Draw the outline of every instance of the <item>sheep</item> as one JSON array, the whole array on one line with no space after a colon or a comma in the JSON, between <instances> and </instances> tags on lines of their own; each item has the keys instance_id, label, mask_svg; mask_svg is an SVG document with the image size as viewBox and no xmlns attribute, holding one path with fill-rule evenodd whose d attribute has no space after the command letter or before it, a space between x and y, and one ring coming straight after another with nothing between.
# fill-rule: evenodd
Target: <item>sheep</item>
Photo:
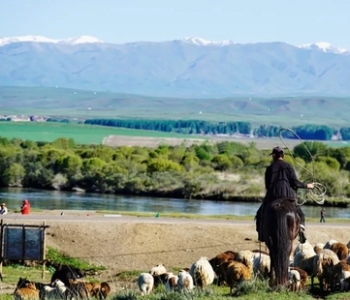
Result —
<instances>
[{"instance_id":1,"label":"sheep","mask_svg":"<svg viewBox=\"0 0 350 300\"><path fill-rule=\"evenodd\" d=\"M299 243L295 249L294 252L294 257L298 255L301 252L313 253L314 256L317 253L314 250L314 249L308 240L306 240L305 243Z\"/></svg>"},{"instance_id":2,"label":"sheep","mask_svg":"<svg viewBox=\"0 0 350 300\"><path fill-rule=\"evenodd\" d=\"M314 262L313 261L316 254L311 244L307 241L303 244L299 244L296 248L294 252L294 257L293 262L289 265L292 267L297 267L305 271L309 274L312 274Z\"/></svg>"},{"instance_id":3,"label":"sheep","mask_svg":"<svg viewBox=\"0 0 350 300\"><path fill-rule=\"evenodd\" d=\"M56 299L57 298L61 298L65 297L65 295L67 288L63 282L61 280L57 279L51 283L51 286L47 285L43 287L45 298L52 298Z\"/></svg>"},{"instance_id":4,"label":"sheep","mask_svg":"<svg viewBox=\"0 0 350 300\"><path fill-rule=\"evenodd\" d=\"M314 250L316 254L317 253L321 250L324 249L325 244L323 243L318 243L314 246Z\"/></svg>"},{"instance_id":5,"label":"sheep","mask_svg":"<svg viewBox=\"0 0 350 300\"><path fill-rule=\"evenodd\" d=\"M15 289L14 294L14 299L17 300L39 300L39 291L38 291L33 283L29 282L25 286L18 288Z\"/></svg>"},{"instance_id":6,"label":"sheep","mask_svg":"<svg viewBox=\"0 0 350 300\"><path fill-rule=\"evenodd\" d=\"M268 278L271 268L271 260L269 255L261 253L254 253L253 260L253 270L255 275L259 275L263 277L261 278Z\"/></svg>"},{"instance_id":7,"label":"sheep","mask_svg":"<svg viewBox=\"0 0 350 300\"><path fill-rule=\"evenodd\" d=\"M334 245L332 244L339 242L335 240L330 240L327 242L326 243L323 249L330 249L331 245Z\"/></svg>"},{"instance_id":8,"label":"sheep","mask_svg":"<svg viewBox=\"0 0 350 300\"><path fill-rule=\"evenodd\" d=\"M174 273L168 273L168 278L165 285L167 291L176 291L177 289L178 280L178 276L173 274Z\"/></svg>"},{"instance_id":9,"label":"sheep","mask_svg":"<svg viewBox=\"0 0 350 300\"><path fill-rule=\"evenodd\" d=\"M232 295L233 288L236 286L238 287L244 280L250 280L251 276L251 272L249 268L247 266L240 262L234 261L230 261L232 262L228 262L225 279L230 288L230 295Z\"/></svg>"},{"instance_id":10,"label":"sheep","mask_svg":"<svg viewBox=\"0 0 350 300\"><path fill-rule=\"evenodd\" d=\"M348 253L348 249L346 245L342 243L338 242L336 243L335 243L330 246L330 250L331 250L335 253L336 253L339 259L339 260L343 260L347 258Z\"/></svg>"},{"instance_id":11,"label":"sheep","mask_svg":"<svg viewBox=\"0 0 350 300\"><path fill-rule=\"evenodd\" d=\"M292 269L288 271L288 288L292 291L294 292L300 290L301 282L300 284L301 280L300 273L296 270L294 269Z\"/></svg>"},{"instance_id":12,"label":"sheep","mask_svg":"<svg viewBox=\"0 0 350 300\"><path fill-rule=\"evenodd\" d=\"M150 294L153 289L154 283L154 278L151 274L147 273L141 273L138 278L137 283L142 295L146 295Z\"/></svg>"},{"instance_id":13,"label":"sheep","mask_svg":"<svg viewBox=\"0 0 350 300\"><path fill-rule=\"evenodd\" d=\"M151 268L152 269L148 272L152 275L158 276L163 274L167 272L167 271L164 265L162 264L160 264L156 266Z\"/></svg>"},{"instance_id":14,"label":"sheep","mask_svg":"<svg viewBox=\"0 0 350 300\"><path fill-rule=\"evenodd\" d=\"M230 260L234 260L237 254L237 252L230 251L226 251L226 252L221 253L217 255L211 259L209 261L215 273L216 268L222 263Z\"/></svg>"},{"instance_id":15,"label":"sheep","mask_svg":"<svg viewBox=\"0 0 350 300\"><path fill-rule=\"evenodd\" d=\"M330 267L327 267L326 272L327 270L328 275L331 279L338 278L340 285L340 291L342 292L349 289L350 271L350 266L346 263L347 262L343 260L341 261L335 265Z\"/></svg>"},{"instance_id":16,"label":"sheep","mask_svg":"<svg viewBox=\"0 0 350 300\"><path fill-rule=\"evenodd\" d=\"M208 285L212 284L214 280L215 275L214 271L207 258L208 257L201 257L199 260L193 263L190 269L190 274L194 280L194 284L202 289L203 289Z\"/></svg>"},{"instance_id":17,"label":"sheep","mask_svg":"<svg viewBox=\"0 0 350 300\"><path fill-rule=\"evenodd\" d=\"M253 273L253 262L255 253L249 250L243 250L238 252L235 260L242 263L246 266L247 266L251 273Z\"/></svg>"},{"instance_id":18,"label":"sheep","mask_svg":"<svg viewBox=\"0 0 350 300\"><path fill-rule=\"evenodd\" d=\"M292 290L296 291L305 289L306 284L308 277L308 273L303 270L299 268L295 267L290 267L289 271L293 274L295 274L295 278L293 275L292 278L290 278L293 282L293 278L298 279L298 281L293 290L293 285L291 289ZM298 274L294 273L297 272L298 272Z\"/></svg>"},{"instance_id":19,"label":"sheep","mask_svg":"<svg viewBox=\"0 0 350 300\"><path fill-rule=\"evenodd\" d=\"M92 293L92 286L89 282L88 284L84 282L73 280L75 279L68 279L68 288L66 293L70 295L70 297L76 298L80 298L84 299L85 298L89 298Z\"/></svg>"},{"instance_id":20,"label":"sheep","mask_svg":"<svg viewBox=\"0 0 350 300\"><path fill-rule=\"evenodd\" d=\"M314 256L314 262L313 260L314 266L313 271L311 277L311 285L313 288L314 278L316 276L317 276L319 281L321 290L325 287L327 289L329 283L333 284L329 277L327 273L328 272L324 272L326 267L327 268L331 267L335 265L339 262L339 260L337 256L332 250L328 249L322 249L321 251Z\"/></svg>"},{"instance_id":21,"label":"sheep","mask_svg":"<svg viewBox=\"0 0 350 300\"><path fill-rule=\"evenodd\" d=\"M191 275L185 270L180 270L178 274L178 280L177 284L178 286L178 290L182 292L185 291L189 291L193 289L194 288L193 279Z\"/></svg>"},{"instance_id":22,"label":"sheep","mask_svg":"<svg viewBox=\"0 0 350 300\"><path fill-rule=\"evenodd\" d=\"M100 284L100 288L99 292L97 296L98 299L106 299L111 290L111 289L110 285L106 282L101 282Z\"/></svg>"}]
</instances>

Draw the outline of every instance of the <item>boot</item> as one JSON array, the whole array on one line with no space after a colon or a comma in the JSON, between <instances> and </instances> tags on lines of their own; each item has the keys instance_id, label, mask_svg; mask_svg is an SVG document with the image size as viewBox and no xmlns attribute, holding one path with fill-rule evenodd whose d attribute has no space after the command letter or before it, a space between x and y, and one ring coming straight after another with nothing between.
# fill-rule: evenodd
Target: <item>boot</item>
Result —
<instances>
[{"instance_id":1,"label":"boot","mask_svg":"<svg viewBox=\"0 0 350 300\"><path fill-rule=\"evenodd\" d=\"M307 239L306 237L305 230L305 226L302 224L300 224L299 233L299 242L303 244L305 243Z\"/></svg>"}]
</instances>

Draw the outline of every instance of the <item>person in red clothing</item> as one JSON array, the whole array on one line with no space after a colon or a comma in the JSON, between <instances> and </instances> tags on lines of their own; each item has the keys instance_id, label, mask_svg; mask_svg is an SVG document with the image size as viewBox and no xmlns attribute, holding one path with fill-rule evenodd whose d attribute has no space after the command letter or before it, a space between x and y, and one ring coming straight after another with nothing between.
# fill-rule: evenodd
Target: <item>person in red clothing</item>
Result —
<instances>
[{"instance_id":1,"label":"person in red clothing","mask_svg":"<svg viewBox=\"0 0 350 300\"><path fill-rule=\"evenodd\" d=\"M29 214L30 210L30 204L28 200L26 199L24 199L21 206L21 213L22 215L26 215Z\"/></svg>"}]
</instances>

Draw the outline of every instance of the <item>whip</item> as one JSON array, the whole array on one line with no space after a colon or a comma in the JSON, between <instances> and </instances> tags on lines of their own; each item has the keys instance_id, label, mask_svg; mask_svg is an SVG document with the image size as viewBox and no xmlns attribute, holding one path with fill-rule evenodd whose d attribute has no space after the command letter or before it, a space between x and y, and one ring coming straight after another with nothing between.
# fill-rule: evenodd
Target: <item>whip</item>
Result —
<instances>
[{"instance_id":1,"label":"whip","mask_svg":"<svg viewBox=\"0 0 350 300\"><path fill-rule=\"evenodd\" d=\"M305 144L295 131L291 129L287 128L281 128L279 131L279 137L281 141L285 147L288 151L288 153L292 158L295 164L298 165L308 173L311 175L312 181L314 185L314 189L305 189L304 196L301 203L298 203L298 205L303 205L307 200L311 200L315 202L320 205L324 205L325 197L327 190L326 186L321 183L317 182L316 178L315 169L315 162L313 157L309 150ZM295 135L301 142L302 145L310 156L311 160L312 171L308 169L296 161L296 160L292 152L288 146L284 141L282 135L282 131L289 131Z\"/></svg>"}]
</instances>

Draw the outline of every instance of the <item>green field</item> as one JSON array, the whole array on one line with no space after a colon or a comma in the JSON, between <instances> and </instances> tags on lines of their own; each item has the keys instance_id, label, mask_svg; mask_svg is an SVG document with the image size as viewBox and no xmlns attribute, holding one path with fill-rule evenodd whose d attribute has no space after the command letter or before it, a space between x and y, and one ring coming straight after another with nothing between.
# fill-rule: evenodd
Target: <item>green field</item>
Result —
<instances>
[{"instance_id":1,"label":"green field","mask_svg":"<svg viewBox=\"0 0 350 300\"><path fill-rule=\"evenodd\" d=\"M169 133L153 131L127 129L99 126L72 124L49 122L0 122L0 136L11 139L14 138L18 138L23 140L40 141L44 141L51 142L61 137L74 139L77 144L101 144L104 137L111 135L116 135L128 137L143 137L166 138L176 138L183 139L193 137L188 135L184 135L173 133Z\"/></svg>"}]
</instances>

